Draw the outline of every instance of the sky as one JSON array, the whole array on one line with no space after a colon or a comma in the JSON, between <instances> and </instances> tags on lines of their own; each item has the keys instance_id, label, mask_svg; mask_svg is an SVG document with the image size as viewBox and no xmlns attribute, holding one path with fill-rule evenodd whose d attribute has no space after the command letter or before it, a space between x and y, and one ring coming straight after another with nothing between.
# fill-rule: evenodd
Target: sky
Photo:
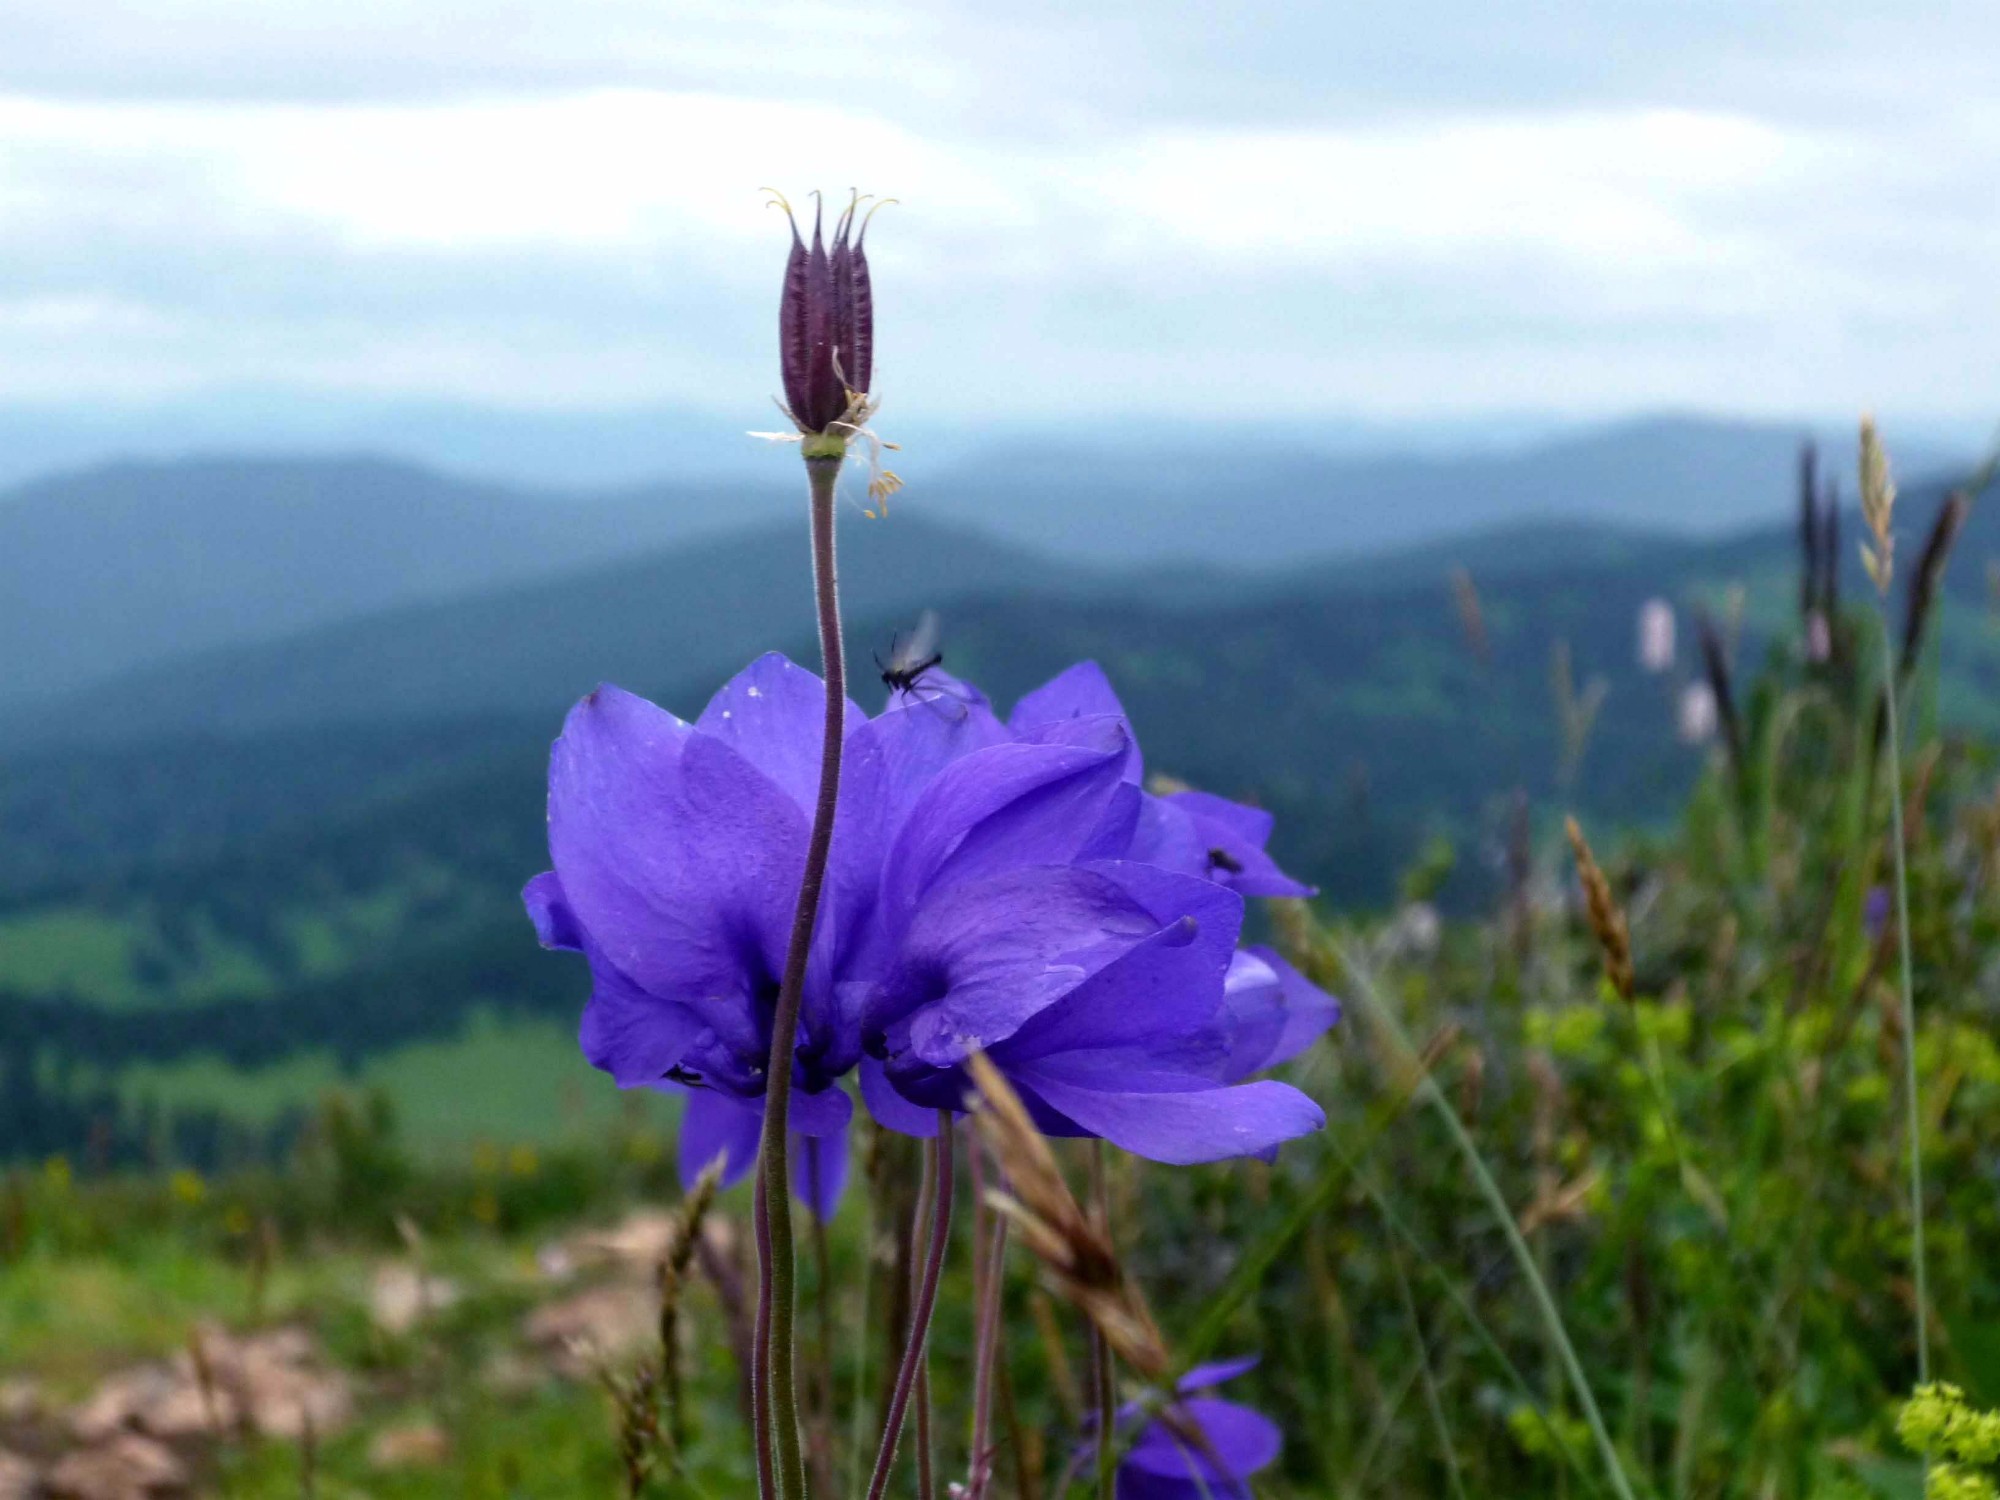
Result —
<instances>
[{"instance_id":1,"label":"sky","mask_svg":"<svg viewBox=\"0 0 2000 1500\"><path fill-rule=\"evenodd\" d=\"M873 223L881 426L1144 419L1187 426L1255 420L1297 427L1607 416L1662 409L1831 418L1860 410L1982 422L2000 410L2000 7L1987 0L1614 0L1610 3L1211 4L929 0L758 5L744 0L342 0L10 0L0 24L0 404L89 410L210 402L462 404L544 417L667 407L769 426L783 223L763 187L810 213L812 188L895 197Z\"/></svg>"}]
</instances>

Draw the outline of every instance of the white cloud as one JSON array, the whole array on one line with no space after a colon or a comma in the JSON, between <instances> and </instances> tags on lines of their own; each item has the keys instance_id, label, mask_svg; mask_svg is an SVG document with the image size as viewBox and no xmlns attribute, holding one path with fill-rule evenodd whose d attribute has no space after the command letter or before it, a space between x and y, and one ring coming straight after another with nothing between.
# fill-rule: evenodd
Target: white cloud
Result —
<instances>
[{"instance_id":1,"label":"white cloud","mask_svg":"<svg viewBox=\"0 0 2000 1500\"><path fill-rule=\"evenodd\" d=\"M2000 251L2000 211L1984 168L2000 150L2000 114L1981 92L1884 88L1887 62L1968 84L1992 70L1968 44L1997 28L1953 7L1887 32L1856 7L1687 5L1669 19L1581 6L1573 26L1495 53L1490 16L1434 0L1421 15L1358 25L1337 49L1288 11L1227 31L1159 25L1155 8L816 6L499 1L468 31L435 0L359 0L336 24L289 0L182 0L106 25L96 50L74 50L75 8L22 0L29 36L0 65L0 394L54 398L258 385L560 405L707 402L765 389L781 229L756 188L861 183L905 200L874 236L892 411L1179 409L1199 371L1205 400L1249 412L1613 409L1628 404L1974 405L2000 329L1987 285Z\"/></svg>"}]
</instances>

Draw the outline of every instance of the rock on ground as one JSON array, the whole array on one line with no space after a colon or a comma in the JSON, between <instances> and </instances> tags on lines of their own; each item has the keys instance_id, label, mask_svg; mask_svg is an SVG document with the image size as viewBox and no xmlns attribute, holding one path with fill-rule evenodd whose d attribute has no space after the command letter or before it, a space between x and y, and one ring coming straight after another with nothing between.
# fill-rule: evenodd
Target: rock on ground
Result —
<instances>
[{"instance_id":1,"label":"rock on ground","mask_svg":"<svg viewBox=\"0 0 2000 1500\"><path fill-rule=\"evenodd\" d=\"M32 1500L39 1494L38 1475L35 1466L23 1458L4 1449L0 1449L0 1500Z\"/></svg>"},{"instance_id":2,"label":"rock on ground","mask_svg":"<svg viewBox=\"0 0 2000 1500\"><path fill-rule=\"evenodd\" d=\"M71 1432L84 1443L100 1443L117 1433L135 1430L167 1441L219 1436L247 1426L268 1437L298 1440L309 1430L321 1437L343 1428L353 1416L354 1394L350 1377L325 1364L311 1335L298 1328L282 1328L240 1338L214 1327L198 1330L188 1349L168 1363L140 1366L112 1374L70 1418Z\"/></svg>"},{"instance_id":3,"label":"rock on ground","mask_svg":"<svg viewBox=\"0 0 2000 1500\"><path fill-rule=\"evenodd\" d=\"M590 1378L606 1363L619 1361L658 1337L658 1299L646 1285L615 1281L542 1306L528 1314L524 1327L525 1337L547 1355L553 1368L569 1378Z\"/></svg>"},{"instance_id":4,"label":"rock on ground","mask_svg":"<svg viewBox=\"0 0 2000 1500\"><path fill-rule=\"evenodd\" d=\"M45 1478L47 1493L62 1500L157 1500L186 1493L190 1479L185 1467L171 1449L137 1433L123 1433L102 1444L72 1452L58 1461Z\"/></svg>"},{"instance_id":5,"label":"rock on ground","mask_svg":"<svg viewBox=\"0 0 2000 1500\"><path fill-rule=\"evenodd\" d=\"M384 1470L418 1467L434 1467L444 1462L449 1454L449 1441L443 1430L430 1422L384 1429L374 1437L367 1452L371 1467Z\"/></svg>"},{"instance_id":6,"label":"rock on ground","mask_svg":"<svg viewBox=\"0 0 2000 1500\"><path fill-rule=\"evenodd\" d=\"M439 1276L421 1274L415 1267L402 1263L391 1263L377 1269L371 1286L369 1300L370 1315L376 1326L389 1334L399 1336L409 1333L420 1322L455 1304L461 1295L459 1287L453 1281Z\"/></svg>"}]
</instances>

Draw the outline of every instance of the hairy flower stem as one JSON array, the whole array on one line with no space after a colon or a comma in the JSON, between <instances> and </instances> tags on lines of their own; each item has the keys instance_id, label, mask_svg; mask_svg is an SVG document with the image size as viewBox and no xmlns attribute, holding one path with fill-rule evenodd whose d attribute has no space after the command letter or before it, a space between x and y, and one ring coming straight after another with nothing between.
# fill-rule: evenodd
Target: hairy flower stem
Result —
<instances>
[{"instance_id":1,"label":"hairy flower stem","mask_svg":"<svg viewBox=\"0 0 2000 1500\"><path fill-rule=\"evenodd\" d=\"M1091 1360L1097 1441L1096 1486L1098 1500L1113 1500L1116 1457L1112 1439L1115 1411L1112 1355L1107 1342L1093 1322L1091 1332ZM1109 1195L1105 1144L1100 1137L1091 1142L1090 1175L1091 1209L1100 1232L1109 1240Z\"/></svg>"},{"instance_id":2,"label":"hairy flower stem","mask_svg":"<svg viewBox=\"0 0 2000 1500\"><path fill-rule=\"evenodd\" d=\"M765 1293L765 1284L760 1279L760 1291L750 1352L752 1424L759 1481L759 1494L766 1499L776 1494L769 1403L770 1391L767 1362L770 1333L771 1299ZM771 1260L771 1231L764 1174L760 1170L756 1176L753 1197L753 1219L760 1268Z\"/></svg>"},{"instance_id":3,"label":"hairy flower stem","mask_svg":"<svg viewBox=\"0 0 2000 1500\"><path fill-rule=\"evenodd\" d=\"M984 1500L994 1470L991 1413L1002 1312L1003 1270L1009 1221L993 1214L989 1250L975 1241L975 1265L985 1256L975 1343L974 1405L968 1500Z\"/></svg>"},{"instance_id":4,"label":"hairy flower stem","mask_svg":"<svg viewBox=\"0 0 2000 1500\"><path fill-rule=\"evenodd\" d=\"M817 1326L816 1331L814 1382L814 1429L811 1455L813 1483L824 1496L834 1495L836 1405L834 1359L832 1260L826 1221L816 1211L810 1216L815 1274L814 1290ZM816 1152L808 1165L812 1200L817 1204L822 1196L819 1162Z\"/></svg>"},{"instance_id":5,"label":"hairy flower stem","mask_svg":"<svg viewBox=\"0 0 2000 1500\"><path fill-rule=\"evenodd\" d=\"M933 1143L933 1212L921 1280L895 1384L885 1418L879 1451L867 1493L867 1500L881 1500L887 1489L904 1420L926 1358L929 1333L949 1238L954 1194L953 1123L949 1111L940 1111L938 1131Z\"/></svg>"},{"instance_id":6,"label":"hairy flower stem","mask_svg":"<svg viewBox=\"0 0 2000 1500\"><path fill-rule=\"evenodd\" d=\"M845 670L835 559L835 491L842 458L817 454L807 456L813 576L825 692L825 711L818 793L785 965L773 1018L761 1155L759 1333L757 1372L768 1429L758 1440L772 1445L775 1491L762 1491L767 1500L806 1500L807 1492L801 1443L795 1359L795 1257L789 1189L789 1108L794 1056L805 977L835 821L844 730Z\"/></svg>"},{"instance_id":7,"label":"hairy flower stem","mask_svg":"<svg viewBox=\"0 0 2000 1500\"><path fill-rule=\"evenodd\" d=\"M915 1427L918 1500L935 1500L935 1455L932 1422L933 1411L929 1363L927 1353L918 1366L915 1396Z\"/></svg>"},{"instance_id":8,"label":"hairy flower stem","mask_svg":"<svg viewBox=\"0 0 2000 1500\"><path fill-rule=\"evenodd\" d=\"M1906 1124L1912 1231L1912 1253L1916 1306L1915 1327L1919 1385L1930 1382L1924 1194L1921 1153L1921 1119L1916 1051L1917 1043L1908 896L1895 660L1886 628L1883 634L1885 671L1884 696L1891 813L1900 974L1901 1023L1904 1043Z\"/></svg>"}]
</instances>

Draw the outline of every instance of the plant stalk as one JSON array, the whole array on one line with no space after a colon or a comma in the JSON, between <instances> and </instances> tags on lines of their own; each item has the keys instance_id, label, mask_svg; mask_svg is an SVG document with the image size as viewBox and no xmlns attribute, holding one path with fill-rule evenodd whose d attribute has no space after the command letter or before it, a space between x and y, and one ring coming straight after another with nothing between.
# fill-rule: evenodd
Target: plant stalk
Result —
<instances>
[{"instance_id":1,"label":"plant stalk","mask_svg":"<svg viewBox=\"0 0 2000 1500\"><path fill-rule=\"evenodd\" d=\"M985 1267L975 1341L975 1376L971 1459L969 1469L968 1500L984 1500L994 1471L994 1447L991 1435L991 1414L1003 1302L1003 1269L1009 1221L991 1214L990 1249L982 1249L975 1240L975 1261L984 1253Z\"/></svg>"},{"instance_id":2,"label":"plant stalk","mask_svg":"<svg viewBox=\"0 0 2000 1500\"><path fill-rule=\"evenodd\" d=\"M772 1302L766 1291L766 1284L761 1278L750 1355L750 1388L752 1423L760 1496L768 1500L777 1493L769 1406L770 1392L767 1362ZM761 1169L756 1175L753 1193L753 1221L760 1268L771 1261L771 1226L767 1208L766 1181Z\"/></svg>"},{"instance_id":3,"label":"plant stalk","mask_svg":"<svg viewBox=\"0 0 2000 1500\"><path fill-rule=\"evenodd\" d=\"M937 1135L933 1143L933 1212L921 1281L893 1391L885 1417L881 1441L866 1500L881 1500L887 1489L904 1420L927 1356L928 1338L948 1243L953 1206L954 1170L953 1122L949 1111L940 1111Z\"/></svg>"},{"instance_id":4,"label":"plant stalk","mask_svg":"<svg viewBox=\"0 0 2000 1500\"><path fill-rule=\"evenodd\" d=\"M1106 1340L1093 1321L1090 1336L1091 1361L1097 1437L1096 1456L1096 1500L1113 1500L1116 1458L1113 1443L1115 1404L1112 1353ZM1096 1219L1099 1232L1109 1237L1109 1193L1105 1142L1100 1137L1091 1142L1090 1173L1091 1211Z\"/></svg>"},{"instance_id":5,"label":"plant stalk","mask_svg":"<svg viewBox=\"0 0 2000 1500\"><path fill-rule=\"evenodd\" d=\"M796 1267L789 1189L789 1104L803 990L835 820L844 729L845 667L838 596L835 548L835 492L841 461L839 456L807 456L813 577L825 693L825 709L818 793L783 975L773 1017L760 1165L761 1198L758 1380L762 1386L776 1489L765 1500L806 1500L807 1492L801 1441L795 1358Z\"/></svg>"},{"instance_id":6,"label":"plant stalk","mask_svg":"<svg viewBox=\"0 0 2000 1500\"><path fill-rule=\"evenodd\" d=\"M1891 787L1892 848L1896 895L1900 977L1901 1022L1904 1038L1906 1124L1912 1230L1912 1253L1916 1306L1916 1338L1919 1384L1930 1382L1924 1194L1921 1153L1921 1118L1916 1052L1917 1042L1910 929L1897 696L1896 665L1886 628L1883 635L1885 669L1884 700L1886 719L1888 768Z\"/></svg>"}]
</instances>

